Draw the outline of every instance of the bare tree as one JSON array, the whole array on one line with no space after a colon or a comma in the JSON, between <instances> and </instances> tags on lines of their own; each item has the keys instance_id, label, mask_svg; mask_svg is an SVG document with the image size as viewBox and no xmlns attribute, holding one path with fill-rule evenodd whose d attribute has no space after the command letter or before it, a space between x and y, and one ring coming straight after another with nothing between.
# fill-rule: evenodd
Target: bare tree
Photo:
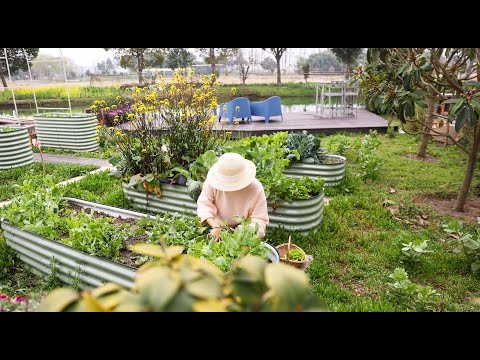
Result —
<instances>
[{"instance_id":1,"label":"bare tree","mask_svg":"<svg viewBox=\"0 0 480 360\"><path fill-rule=\"evenodd\" d=\"M280 61L287 48L262 48L262 50L266 51L274 55L275 58L277 63L277 84L281 84L281 74Z\"/></svg>"},{"instance_id":2,"label":"bare tree","mask_svg":"<svg viewBox=\"0 0 480 360\"><path fill-rule=\"evenodd\" d=\"M254 51L255 50L251 49L248 51L248 55L245 54L246 50L242 49L239 49L236 56L237 66L238 64L240 74L240 78L244 86L247 78L248 78L249 72L252 66L256 64L256 60Z\"/></svg>"}]
</instances>

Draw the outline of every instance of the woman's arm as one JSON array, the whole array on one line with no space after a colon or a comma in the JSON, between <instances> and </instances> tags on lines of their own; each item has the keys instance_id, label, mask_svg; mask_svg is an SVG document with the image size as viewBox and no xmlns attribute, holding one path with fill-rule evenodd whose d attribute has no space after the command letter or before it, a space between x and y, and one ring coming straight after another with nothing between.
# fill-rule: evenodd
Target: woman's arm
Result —
<instances>
[{"instance_id":1,"label":"woman's arm","mask_svg":"<svg viewBox=\"0 0 480 360\"><path fill-rule=\"evenodd\" d=\"M259 227L258 230L258 235L261 239L265 237L265 230L266 226L269 222L267 202L265 194L263 186L255 202L253 210L250 216L252 222L251 222L250 226L255 226L257 223Z\"/></svg>"},{"instance_id":2,"label":"woman's arm","mask_svg":"<svg viewBox=\"0 0 480 360\"><path fill-rule=\"evenodd\" d=\"M200 218L201 223L207 223L212 229L209 235L210 237L214 236L216 239L220 238L220 226L215 219L215 216L217 212L217 209L214 203L214 189L205 182L203 185L202 191L197 201L197 214Z\"/></svg>"}]
</instances>

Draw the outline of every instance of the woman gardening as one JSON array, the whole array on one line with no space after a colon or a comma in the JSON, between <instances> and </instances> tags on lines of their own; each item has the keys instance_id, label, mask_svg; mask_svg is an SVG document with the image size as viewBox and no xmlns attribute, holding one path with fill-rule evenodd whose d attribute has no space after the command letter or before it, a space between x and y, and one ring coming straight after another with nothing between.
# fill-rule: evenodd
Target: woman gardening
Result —
<instances>
[{"instance_id":1,"label":"woman gardening","mask_svg":"<svg viewBox=\"0 0 480 360\"><path fill-rule=\"evenodd\" d=\"M250 226L258 226L258 236L262 239L265 235L265 228L269 221L266 196L262 185L259 180L255 178L256 168L252 161L244 159L239 153L224 153L209 170L200 195L197 201L197 213L201 222L210 225L211 229L209 236L219 240L221 235L220 225L225 223L229 226L236 226L241 223L233 217L235 215L251 220Z\"/></svg>"}]
</instances>

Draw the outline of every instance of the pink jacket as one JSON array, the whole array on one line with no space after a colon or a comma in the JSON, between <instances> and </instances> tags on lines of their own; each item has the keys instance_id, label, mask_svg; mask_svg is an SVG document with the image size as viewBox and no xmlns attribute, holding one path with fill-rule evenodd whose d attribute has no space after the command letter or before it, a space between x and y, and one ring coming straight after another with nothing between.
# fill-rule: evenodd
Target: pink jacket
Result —
<instances>
[{"instance_id":1,"label":"pink jacket","mask_svg":"<svg viewBox=\"0 0 480 360\"><path fill-rule=\"evenodd\" d=\"M262 185L258 179L254 179L251 184L244 188L237 191L227 192L218 190L214 188L205 180L202 191L197 201L197 213L202 223L207 219L213 217L221 226L226 220L228 226L234 226L240 224L232 217L235 215L251 218L251 226L259 225L259 229L258 234L261 239L265 236L265 228L269 221L267 203L264 190Z\"/></svg>"}]
</instances>

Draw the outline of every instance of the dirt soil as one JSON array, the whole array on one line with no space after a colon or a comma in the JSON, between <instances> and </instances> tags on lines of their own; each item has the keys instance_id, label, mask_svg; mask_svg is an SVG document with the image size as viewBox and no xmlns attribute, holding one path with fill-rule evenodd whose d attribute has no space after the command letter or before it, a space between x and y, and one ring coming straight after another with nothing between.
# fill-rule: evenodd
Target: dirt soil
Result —
<instances>
[{"instance_id":1,"label":"dirt soil","mask_svg":"<svg viewBox=\"0 0 480 360\"><path fill-rule=\"evenodd\" d=\"M469 196L466 203L464 212L458 212L453 210L453 206L456 199L456 195L444 198L441 198L437 196L428 196L424 195L414 199L414 203L420 203L429 205L438 212L438 215L449 215L458 219L463 222L477 223L477 219L480 215L480 197L476 196Z\"/></svg>"},{"instance_id":2,"label":"dirt soil","mask_svg":"<svg viewBox=\"0 0 480 360\"><path fill-rule=\"evenodd\" d=\"M418 158L416 153L407 153L402 156L413 160L428 162L427 163L438 161L436 160L438 159L434 157L428 154L427 154L425 159Z\"/></svg>"},{"instance_id":3,"label":"dirt soil","mask_svg":"<svg viewBox=\"0 0 480 360\"><path fill-rule=\"evenodd\" d=\"M135 254L128 250L128 247L133 244L138 243L147 242L148 236L144 234L139 234L130 236L123 241L124 248L120 252L120 258L116 260L116 261L132 267L138 267L135 262L139 255ZM110 218L114 219L113 224L120 226L126 224L130 225L131 230L134 231L137 227L136 223L137 219L126 219L113 217L103 213L95 211L94 214L95 217ZM75 204L69 203L67 208L72 210L76 214L85 208ZM68 237L68 234L64 234L63 238ZM84 209L89 213L90 213L90 209Z\"/></svg>"}]
</instances>

